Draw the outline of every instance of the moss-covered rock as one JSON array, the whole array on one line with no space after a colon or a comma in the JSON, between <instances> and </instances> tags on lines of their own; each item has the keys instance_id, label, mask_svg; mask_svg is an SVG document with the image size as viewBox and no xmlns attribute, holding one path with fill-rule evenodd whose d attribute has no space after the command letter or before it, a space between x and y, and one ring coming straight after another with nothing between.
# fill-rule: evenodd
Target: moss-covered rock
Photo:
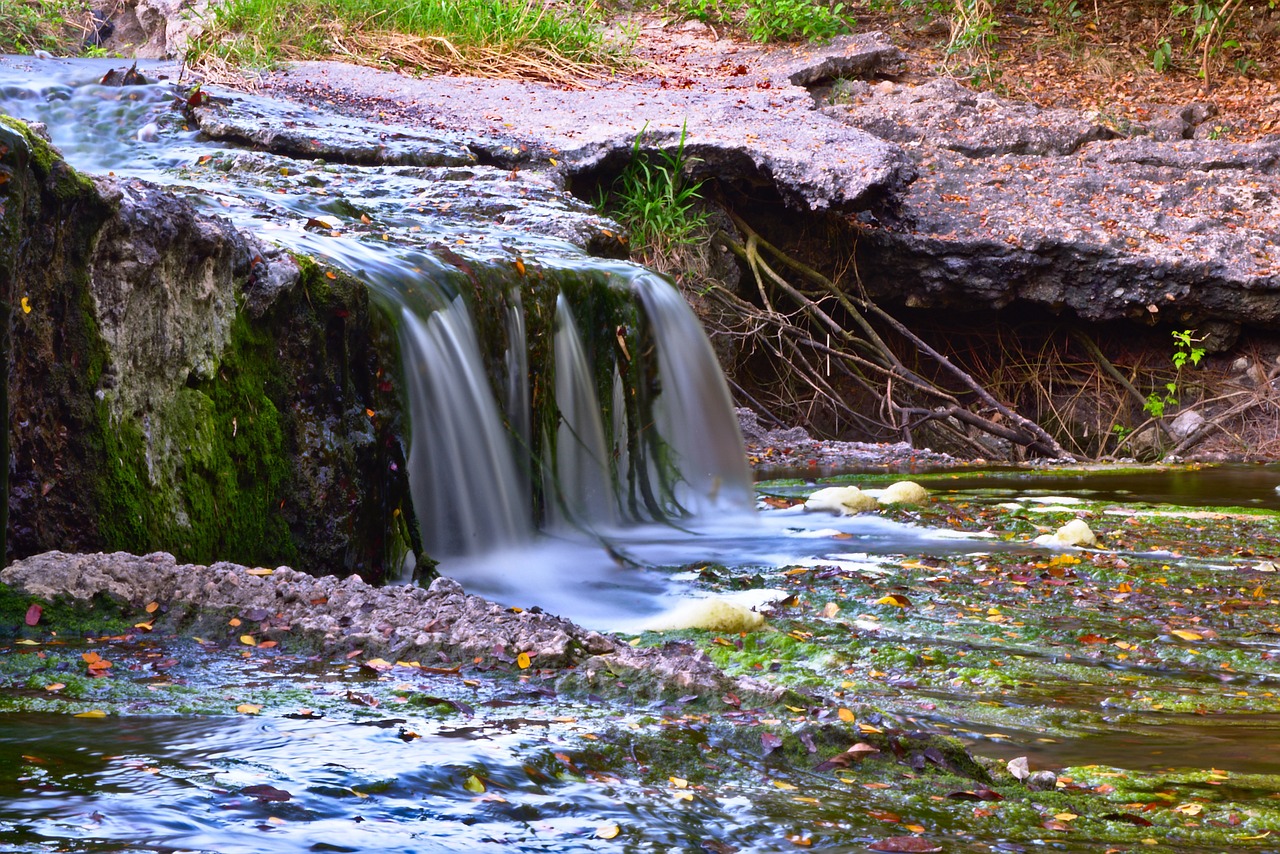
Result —
<instances>
[{"instance_id":1,"label":"moss-covered rock","mask_svg":"<svg viewBox=\"0 0 1280 854\"><path fill-rule=\"evenodd\" d=\"M401 422L383 323L359 282L269 249L220 220L200 215L183 200L141 182L82 177L19 121L0 122L0 272L7 289L0 302L12 309L9 386L12 473L8 557L20 557L49 549L167 551L192 562L225 559L379 578L414 538L401 450Z\"/></svg>"}]
</instances>

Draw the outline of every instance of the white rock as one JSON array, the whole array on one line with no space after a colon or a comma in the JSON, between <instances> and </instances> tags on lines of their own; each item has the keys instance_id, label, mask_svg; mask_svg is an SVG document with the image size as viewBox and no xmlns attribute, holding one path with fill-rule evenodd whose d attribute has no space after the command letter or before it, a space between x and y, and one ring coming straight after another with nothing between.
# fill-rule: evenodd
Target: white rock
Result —
<instances>
[{"instance_id":1,"label":"white rock","mask_svg":"<svg viewBox=\"0 0 1280 854\"><path fill-rule=\"evenodd\" d=\"M865 493L857 487L849 486L845 487L830 487L819 490L810 495L804 506L806 511L815 512L831 512L847 515L854 515L861 512L877 509L879 505L875 498Z\"/></svg>"},{"instance_id":2,"label":"white rock","mask_svg":"<svg viewBox=\"0 0 1280 854\"><path fill-rule=\"evenodd\" d=\"M719 598L708 598L695 600L646 620L644 628L651 631L672 631L684 629L699 629L716 632L729 633L755 630L764 625L764 616L745 605Z\"/></svg>"},{"instance_id":3,"label":"white rock","mask_svg":"<svg viewBox=\"0 0 1280 854\"><path fill-rule=\"evenodd\" d=\"M139 141L146 142L152 142L157 139L159 131L158 125L154 122L149 122L138 130L136 136Z\"/></svg>"},{"instance_id":4,"label":"white rock","mask_svg":"<svg viewBox=\"0 0 1280 854\"><path fill-rule=\"evenodd\" d=\"M894 483L882 491L878 498L879 503L885 505L893 504L916 505L926 504L929 500L929 493L925 488L912 481L903 481Z\"/></svg>"},{"instance_id":5,"label":"white rock","mask_svg":"<svg viewBox=\"0 0 1280 854\"><path fill-rule=\"evenodd\" d=\"M1034 539L1036 544L1054 547L1073 546L1089 546L1096 547L1098 542L1096 537L1086 522L1080 519L1074 519L1061 527L1053 534L1045 534Z\"/></svg>"}]
</instances>

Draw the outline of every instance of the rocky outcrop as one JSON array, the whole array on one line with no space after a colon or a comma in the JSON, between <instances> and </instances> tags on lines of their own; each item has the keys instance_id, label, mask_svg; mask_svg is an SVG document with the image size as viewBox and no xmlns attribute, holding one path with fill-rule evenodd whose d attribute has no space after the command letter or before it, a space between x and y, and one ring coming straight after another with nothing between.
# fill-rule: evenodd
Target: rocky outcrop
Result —
<instances>
[{"instance_id":1,"label":"rocky outcrop","mask_svg":"<svg viewBox=\"0 0 1280 854\"><path fill-rule=\"evenodd\" d=\"M982 309L1031 304L1097 322L1120 319L1191 326L1210 324L1274 328L1280 325L1280 246L1280 140L1273 138L1247 144L1196 138L1211 111L1197 104L1124 130L1077 112L1048 110L968 91L951 82L935 81L918 86L855 83L836 88L824 113L904 145L918 163L919 177L891 205L856 222L861 279L875 293L916 307Z\"/></svg>"},{"instance_id":2,"label":"rocky outcrop","mask_svg":"<svg viewBox=\"0 0 1280 854\"><path fill-rule=\"evenodd\" d=\"M168 549L191 560L289 561L312 570L381 574L396 509L409 506L400 459L398 409L385 342L363 285L340 277L333 280L213 218L197 214L187 202L142 182L78 176L52 149L18 122L0 123L0 266L12 311L9 383L10 426L9 556L20 557L55 547Z\"/></svg>"},{"instance_id":3,"label":"rocky outcrop","mask_svg":"<svg viewBox=\"0 0 1280 854\"><path fill-rule=\"evenodd\" d=\"M477 656L513 664L521 653L528 655L533 667L566 669L575 686L616 691L621 678L629 693L718 696L728 689L764 699L777 699L784 691L753 680L731 680L703 654L680 647L636 649L620 638L586 630L567 620L545 613L504 607L465 592L456 581L440 577L427 588L412 586L373 587L358 578L314 577L285 567L252 569L222 561L210 566L180 564L169 554L69 554L51 551L18 562L0 572L0 583L40 600L112 601L142 611L151 602L156 620L212 632L227 632L227 611L241 618L233 633L333 654L354 650L391 660L419 660L430 667L466 662Z\"/></svg>"}]
</instances>

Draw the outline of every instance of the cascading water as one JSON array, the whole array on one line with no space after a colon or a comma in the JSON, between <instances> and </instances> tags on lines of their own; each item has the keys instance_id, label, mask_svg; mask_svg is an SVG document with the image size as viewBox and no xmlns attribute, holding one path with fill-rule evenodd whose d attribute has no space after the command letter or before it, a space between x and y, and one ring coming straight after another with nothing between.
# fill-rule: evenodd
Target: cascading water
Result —
<instances>
[{"instance_id":1,"label":"cascading water","mask_svg":"<svg viewBox=\"0 0 1280 854\"><path fill-rule=\"evenodd\" d=\"M398 329L413 436L409 458L411 489L426 549L435 558L501 555L530 544L539 529L592 546L596 558L571 560L600 567L599 585L629 585L613 575L617 565L599 549L599 540L626 537L619 526L691 519L714 510L746 512L752 503L751 481L727 389L703 331L670 283L633 265L592 260L567 243L530 234L531 222L590 214L552 187L521 187L516 200L502 171L475 166L465 147L419 138L429 155L406 154L403 163L445 163L438 166L335 167L208 141L175 108L174 89L158 85L119 87L97 85L102 68L34 62L26 74L0 73L0 111L44 124L73 166L166 184L214 213L363 279ZM271 126L317 120L297 108L237 94L227 113ZM442 569L505 579L491 591L517 598L503 559L446 561ZM402 147L412 148L411 134L395 133ZM329 129L308 128L316 137L345 131Z\"/></svg>"}]
</instances>

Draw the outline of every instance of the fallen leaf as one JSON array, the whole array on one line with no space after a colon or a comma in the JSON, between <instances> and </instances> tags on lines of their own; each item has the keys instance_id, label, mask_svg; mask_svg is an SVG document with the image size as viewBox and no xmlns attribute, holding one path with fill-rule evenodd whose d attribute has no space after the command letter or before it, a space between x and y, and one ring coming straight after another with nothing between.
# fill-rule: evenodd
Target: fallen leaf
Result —
<instances>
[{"instance_id":1,"label":"fallen leaf","mask_svg":"<svg viewBox=\"0 0 1280 854\"><path fill-rule=\"evenodd\" d=\"M260 713L262 706L254 704L245 703L237 706L235 710L237 713L249 715L255 715Z\"/></svg>"},{"instance_id":2,"label":"fallen leaf","mask_svg":"<svg viewBox=\"0 0 1280 854\"><path fill-rule=\"evenodd\" d=\"M38 604L31 604L28 609L25 616L25 624L28 626L34 626L38 624L42 615L42 607Z\"/></svg>"},{"instance_id":3,"label":"fallen leaf","mask_svg":"<svg viewBox=\"0 0 1280 854\"><path fill-rule=\"evenodd\" d=\"M530 667L531 663L530 655L522 651L517 657L516 662L520 669L526 669Z\"/></svg>"},{"instance_id":4,"label":"fallen leaf","mask_svg":"<svg viewBox=\"0 0 1280 854\"><path fill-rule=\"evenodd\" d=\"M1007 767L1010 774L1020 781L1027 779L1030 775L1029 767L1027 758L1024 756L1009 761Z\"/></svg>"},{"instance_id":5,"label":"fallen leaf","mask_svg":"<svg viewBox=\"0 0 1280 854\"><path fill-rule=\"evenodd\" d=\"M464 783L464 787L467 791L478 794L486 791L486 787L483 781L477 776L473 774L468 777Z\"/></svg>"},{"instance_id":6,"label":"fallen leaf","mask_svg":"<svg viewBox=\"0 0 1280 854\"><path fill-rule=\"evenodd\" d=\"M607 840L616 838L620 833L620 827L616 824L611 824L607 825L603 825L597 828L594 835L598 838Z\"/></svg>"},{"instance_id":7,"label":"fallen leaf","mask_svg":"<svg viewBox=\"0 0 1280 854\"><path fill-rule=\"evenodd\" d=\"M241 794L250 796L261 802L284 802L291 799L291 794L284 790L268 785L262 784L247 787L241 790Z\"/></svg>"},{"instance_id":8,"label":"fallen leaf","mask_svg":"<svg viewBox=\"0 0 1280 854\"><path fill-rule=\"evenodd\" d=\"M851 723L855 720L855 714L849 709L844 707L840 707L837 712L838 717L842 722Z\"/></svg>"},{"instance_id":9,"label":"fallen leaf","mask_svg":"<svg viewBox=\"0 0 1280 854\"><path fill-rule=\"evenodd\" d=\"M1193 631L1178 629L1170 630L1170 634L1187 641L1198 641L1203 639L1203 635Z\"/></svg>"},{"instance_id":10,"label":"fallen leaf","mask_svg":"<svg viewBox=\"0 0 1280 854\"><path fill-rule=\"evenodd\" d=\"M761 734L761 741L765 757L774 751L781 747L783 742L781 737L773 733L765 732Z\"/></svg>"},{"instance_id":11,"label":"fallen leaf","mask_svg":"<svg viewBox=\"0 0 1280 854\"><path fill-rule=\"evenodd\" d=\"M883 605L887 605L900 608L906 608L911 606L910 600L905 596L901 594L889 594L877 600L875 604Z\"/></svg>"},{"instance_id":12,"label":"fallen leaf","mask_svg":"<svg viewBox=\"0 0 1280 854\"><path fill-rule=\"evenodd\" d=\"M105 711L95 709L73 715L77 718L104 718L108 716Z\"/></svg>"},{"instance_id":13,"label":"fallen leaf","mask_svg":"<svg viewBox=\"0 0 1280 854\"><path fill-rule=\"evenodd\" d=\"M253 635L245 634L239 637L239 641L243 644L249 646L256 646L257 642Z\"/></svg>"},{"instance_id":14,"label":"fallen leaf","mask_svg":"<svg viewBox=\"0 0 1280 854\"><path fill-rule=\"evenodd\" d=\"M1172 807L1174 811L1187 816L1196 816L1203 812L1205 805L1198 803L1187 803Z\"/></svg>"},{"instance_id":15,"label":"fallen leaf","mask_svg":"<svg viewBox=\"0 0 1280 854\"><path fill-rule=\"evenodd\" d=\"M146 613L151 614L155 613L159 606L158 602L152 601L145 608Z\"/></svg>"},{"instance_id":16,"label":"fallen leaf","mask_svg":"<svg viewBox=\"0 0 1280 854\"><path fill-rule=\"evenodd\" d=\"M1152 826L1152 822L1139 816L1129 813L1111 813L1100 816L1105 820L1126 822L1136 826L1145 827Z\"/></svg>"}]
</instances>

